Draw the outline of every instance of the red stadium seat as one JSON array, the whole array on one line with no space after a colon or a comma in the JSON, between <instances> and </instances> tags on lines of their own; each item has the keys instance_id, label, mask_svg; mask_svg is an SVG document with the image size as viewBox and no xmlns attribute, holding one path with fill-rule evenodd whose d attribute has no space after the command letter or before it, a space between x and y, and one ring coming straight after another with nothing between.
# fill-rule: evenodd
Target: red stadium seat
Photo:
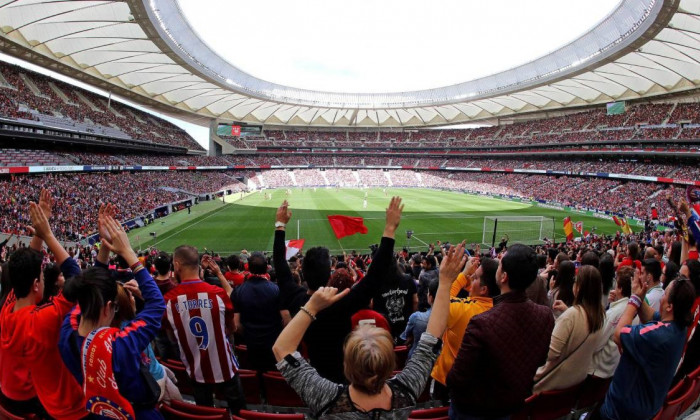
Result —
<instances>
[{"instance_id":1,"label":"red stadium seat","mask_svg":"<svg viewBox=\"0 0 700 420\"><path fill-rule=\"evenodd\" d=\"M283 414L265 413L246 410L241 410L239 414L233 416L233 420L304 420L304 414Z\"/></svg>"},{"instance_id":2,"label":"red stadium seat","mask_svg":"<svg viewBox=\"0 0 700 420\"><path fill-rule=\"evenodd\" d=\"M408 347L406 346L395 346L394 350L396 357L396 368L397 370L401 370L404 368L407 361L408 353Z\"/></svg>"},{"instance_id":3,"label":"red stadium seat","mask_svg":"<svg viewBox=\"0 0 700 420\"><path fill-rule=\"evenodd\" d=\"M177 386L181 393L187 395L193 395L194 393L191 379L190 379L185 367L180 361L174 360L165 360L161 361L162 365L170 369L174 373L177 380Z\"/></svg>"},{"instance_id":4,"label":"red stadium seat","mask_svg":"<svg viewBox=\"0 0 700 420\"><path fill-rule=\"evenodd\" d=\"M449 407L438 407L436 408L431 408L427 409L415 410L411 412L408 418L411 419L423 419L438 420L447 419Z\"/></svg>"},{"instance_id":5,"label":"red stadium seat","mask_svg":"<svg viewBox=\"0 0 700 420\"><path fill-rule=\"evenodd\" d=\"M240 367L242 369L251 369L250 362L249 364L247 353L247 345L237 345L233 348Z\"/></svg>"},{"instance_id":6,"label":"red stadium seat","mask_svg":"<svg viewBox=\"0 0 700 420\"><path fill-rule=\"evenodd\" d=\"M276 406L289 407L305 407L304 403L295 391L291 387L281 375L279 372L265 372L263 375L263 380L267 404Z\"/></svg>"},{"instance_id":7,"label":"red stadium seat","mask_svg":"<svg viewBox=\"0 0 700 420\"><path fill-rule=\"evenodd\" d=\"M239 370L238 373L240 377L241 382L245 396L246 403L254 405L262 404L260 380L256 371L248 370Z\"/></svg>"},{"instance_id":8,"label":"red stadium seat","mask_svg":"<svg viewBox=\"0 0 700 420\"><path fill-rule=\"evenodd\" d=\"M529 419L532 420L554 420L569 415L572 411L576 403L582 384L579 384L563 390L547 391L533 395L525 400L525 407L518 413L512 416L513 420Z\"/></svg>"},{"instance_id":9,"label":"red stadium seat","mask_svg":"<svg viewBox=\"0 0 700 420\"><path fill-rule=\"evenodd\" d=\"M684 411L683 408L684 403L690 398L693 392L695 380L687 379L682 381L669 392L661 410L654 418L654 420L674 420Z\"/></svg>"},{"instance_id":10,"label":"red stadium seat","mask_svg":"<svg viewBox=\"0 0 700 420\"><path fill-rule=\"evenodd\" d=\"M684 396L685 398L681 404L681 408L680 413L683 413L690 408L697 399L700 392L700 379L692 379L686 376L685 381L689 382L688 388L689 388L687 392Z\"/></svg>"},{"instance_id":11,"label":"red stadium seat","mask_svg":"<svg viewBox=\"0 0 700 420\"><path fill-rule=\"evenodd\" d=\"M221 408L202 406L181 401L176 400L172 400L169 405L174 409L191 414L204 415L218 415L227 414L227 410L225 408Z\"/></svg>"},{"instance_id":12,"label":"red stadium seat","mask_svg":"<svg viewBox=\"0 0 700 420\"><path fill-rule=\"evenodd\" d=\"M589 375L584 382L580 391L580 395L578 399L577 408L580 409L594 406L596 404L604 399L610 384L612 378L601 378L591 375Z\"/></svg>"},{"instance_id":13,"label":"red stadium seat","mask_svg":"<svg viewBox=\"0 0 700 420\"><path fill-rule=\"evenodd\" d=\"M0 404L0 419L5 420L32 420L36 418L34 415L22 416L15 415L9 412L5 407Z\"/></svg>"},{"instance_id":14,"label":"red stadium seat","mask_svg":"<svg viewBox=\"0 0 700 420\"><path fill-rule=\"evenodd\" d=\"M172 407L167 405L162 405L160 411L166 420L229 420L230 418L227 413L221 414L216 415L216 414L209 415L203 414L195 414L183 411L178 410Z\"/></svg>"}]
</instances>

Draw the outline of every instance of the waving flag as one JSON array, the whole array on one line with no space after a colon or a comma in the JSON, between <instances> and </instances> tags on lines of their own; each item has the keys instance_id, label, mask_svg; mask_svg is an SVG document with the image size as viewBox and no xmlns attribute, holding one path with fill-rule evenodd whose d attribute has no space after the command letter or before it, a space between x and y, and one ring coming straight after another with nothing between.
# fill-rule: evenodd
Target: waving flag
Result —
<instances>
[{"instance_id":1,"label":"waving flag","mask_svg":"<svg viewBox=\"0 0 700 420\"><path fill-rule=\"evenodd\" d=\"M366 234L369 231L365 225L362 217L353 217L342 215L329 215L327 217L337 239L340 239L346 236L352 235L356 233Z\"/></svg>"},{"instance_id":2,"label":"waving flag","mask_svg":"<svg viewBox=\"0 0 700 420\"><path fill-rule=\"evenodd\" d=\"M622 223L618 217L614 215L613 214L612 218L615 224L618 226L622 227Z\"/></svg>"},{"instance_id":3,"label":"waving flag","mask_svg":"<svg viewBox=\"0 0 700 420\"><path fill-rule=\"evenodd\" d=\"M656 222L658 222L659 218L658 211L655 204L653 203L652 202L651 209L651 219Z\"/></svg>"},{"instance_id":4,"label":"waving flag","mask_svg":"<svg viewBox=\"0 0 700 420\"><path fill-rule=\"evenodd\" d=\"M631 228L625 218L620 218L622 231L626 234L630 234L633 233Z\"/></svg>"},{"instance_id":5,"label":"waving flag","mask_svg":"<svg viewBox=\"0 0 700 420\"><path fill-rule=\"evenodd\" d=\"M578 231L580 235L583 235L583 222L581 221L579 221L575 223L575 227L576 231Z\"/></svg>"},{"instance_id":6,"label":"waving flag","mask_svg":"<svg viewBox=\"0 0 700 420\"><path fill-rule=\"evenodd\" d=\"M298 239L294 240L289 240L285 241L286 251L286 260L288 260L294 256L302 250L305 240L303 239Z\"/></svg>"},{"instance_id":7,"label":"waving flag","mask_svg":"<svg viewBox=\"0 0 700 420\"><path fill-rule=\"evenodd\" d=\"M572 223L570 217L566 216L568 217L564 218L563 224L564 232L565 232L567 241L569 241L573 240L574 235L573 234L573 228Z\"/></svg>"}]
</instances>

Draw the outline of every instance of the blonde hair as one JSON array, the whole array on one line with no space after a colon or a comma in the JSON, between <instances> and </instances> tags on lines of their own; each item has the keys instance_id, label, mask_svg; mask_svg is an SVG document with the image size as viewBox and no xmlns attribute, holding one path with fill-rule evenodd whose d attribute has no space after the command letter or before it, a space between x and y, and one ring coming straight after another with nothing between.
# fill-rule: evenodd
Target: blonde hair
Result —
<instances>
[{"instance_id":1,"label":"blonde hair","mask_svg":"<svg viewBox=\"0 0 700 420\"><path fill-rule=\"evenodd\" d=\"M349 382L357 389L369 395L375 395L380 393L387 379L392 376L396 366L396 361L392 336L385 329L367 325L356 328L348 337L344 346L344 373Z\"/></svg>"}]
</instances>

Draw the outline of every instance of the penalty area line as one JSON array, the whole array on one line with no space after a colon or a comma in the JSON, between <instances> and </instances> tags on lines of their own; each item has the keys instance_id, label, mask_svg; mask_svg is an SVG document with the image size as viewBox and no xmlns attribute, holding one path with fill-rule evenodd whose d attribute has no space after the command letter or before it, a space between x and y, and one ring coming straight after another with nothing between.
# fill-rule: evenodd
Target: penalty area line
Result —
<instances>
[{"instance_id":1,"label":"penalty area line","mask_svg":"<svg viewBox=\"0 0 700 420\"><path fill-rule=\"evenodd\" d=\"M199 220L193 223L187 225L183 228L179 230L174 233L159 239L151 246L155 247L157 244L169 239L183 232L200 223L216 214L231 205L233 203L227 203L227 204L218 209L211 212Z\"/></svg>"}]
</instances>

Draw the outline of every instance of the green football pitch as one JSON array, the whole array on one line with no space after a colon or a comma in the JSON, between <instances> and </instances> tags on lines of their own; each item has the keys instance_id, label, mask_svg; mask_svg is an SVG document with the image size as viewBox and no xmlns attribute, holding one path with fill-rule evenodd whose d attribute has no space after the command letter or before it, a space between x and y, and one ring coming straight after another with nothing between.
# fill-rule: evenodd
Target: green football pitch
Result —
<instances>
[{"instance_id":1,"label":"green football pitch","mask_svg":"<svg viewBox=\"0 0 700 420\"><path fill-rule=\"evenodd\" d=\"M148 226L132 230L129 235L134 246L142 250L152 246L170 252L179 245L186 244L225 255L245 249L252 251L271 251L273 246L275 211L284 199L288 199L293 215L287 229L287 239L305 238L304 250L314 246L325 246L336 252L356 250L362 253L369 252L368 247L379 242L384 226L384 211L393 195L402 196L405 207L397 235L396 248L409 247L412 252L427 250L427 245L438 241L455 243L464 240L469 244L482 242L485 216L542 216L554 219L544 228L554 232L555 239L561 240L564 236L562 221L568 214L574 222L582 220L585 231L596 227L596 233L614 233L618 228L613 222L589 216L544 208L523 203L462 193L421 189L387 189L385 194L384 189L307 189L291 189L289 195L285 189L267 190L272 199L265 199L265 194L260 192L251 193L242 198L240 193L220 199L201 203L193 207L191 214L181 211L157 220ZM337 240L326 217L333 214L363 217L369 233L357 234ZM530 236L539 234L539 223L499 223L499 241L501 232L510 234L512 244L528 228ZM409 241L406 236L406 230L413 230L413 237ZM362 207L367 192L367 208Z\"/></svg>"}]
</instances>

